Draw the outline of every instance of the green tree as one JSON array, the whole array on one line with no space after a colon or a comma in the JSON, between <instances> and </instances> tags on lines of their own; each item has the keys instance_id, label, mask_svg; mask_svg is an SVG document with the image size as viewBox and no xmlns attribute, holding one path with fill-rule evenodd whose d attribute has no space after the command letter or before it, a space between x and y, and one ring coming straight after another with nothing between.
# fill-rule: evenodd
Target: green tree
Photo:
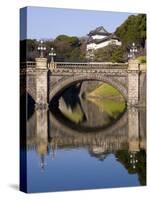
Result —
<instances>
[{"instance_id":1,"label":"green tree","mask_svg":"<svg viewBox=\"0 0 150 200\"><path fill-rule=\"evenodd\" d=\"M33 39L26 39L28 40L24 40L20 41L20 60L23 61L30 60L34 60L36 56L37 57L38 57L38 53L37 48L38 44L37 40Z\"/></svg>"},{"instance_id":2,"label":"green tree","mask_svg":"<svg viewBox=\"0 0 150 200\"><path fill-rule=\"evenodd\" d=\"M120 47L116 46L117 47L113 48L111 57L111 61L114 62L124 62L123 54L123 50L122 47L118 46Z\"/></svg>"},{"instance_id":3,"label":"green tree","mask_svg":"<svg viewBox=\"0 0 150 200\"><path fill-rule=\"evenodd\" d=\"M60 42L65 42L69 44L70 46L75 47L79 46L80 45L80 41L79 41L78 37L72 36L62 35L60 35L56 37L55 41Z\"/></svg>"},{"instance_id":4,"label":"green tree","mask_svg":"<svg viewBox=\"0 0 150 200\"><path fill-rule=\"evenodd\" d=\"M144 14L141 14L137 15L133 15L129 16L127 20L120 26L116 29L115 33L121 40L123 44L123 46L128 47L128 45L131 45L134 41L139 47L143 48L145 47L146 33L146 15Z\"/></svg>"},{"instance_id":5,"label":"green tree","mask_svg":"<svg viewBox=\"0 0 150 200\"><path fill-rule=\"evenodd\" d=\"M69 62L76 61L82 61L84 59L83 48L81 48L82 46L82 44L79 38L74 36L60 35L54 40L54 47L57 53L57 55L56 60L67 61L71 61Z\"/></svg>"},{"instance_id":6,"label":"green tree","mask_svg":"<svg viewBox=\"0 0 150 200\"><path fill-rule=\"evenodd\" d=\"M123 62L125 61L124 56L124 52L122 47L113 45L109 45L107 46L97 50L96 52L95 50L95 60L99 62Z\"/></svg>"}]
</instances>

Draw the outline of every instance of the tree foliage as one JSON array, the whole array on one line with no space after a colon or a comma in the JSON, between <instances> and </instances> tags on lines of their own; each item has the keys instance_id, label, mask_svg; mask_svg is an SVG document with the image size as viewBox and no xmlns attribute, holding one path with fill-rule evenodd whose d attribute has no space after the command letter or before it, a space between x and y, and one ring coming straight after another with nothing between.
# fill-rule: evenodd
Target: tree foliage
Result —
<instances>
[{"instance_id":1,"label":"tree foliage","mask_svg":"<svg viewBox=\"0 0 150 200\"><path fill-rule=\"evenodd\" d=\"M67 61L83 61L84 59L84 55L83 57L84 50L82 49L83 45L83 41L78 38L79 37L71 36L72 37L65 35L59 35L54 41L54 46L56 50L57 54L57 58L58 60Z\"/></svg>"},{"instance_id":2,"label":"tree foliage","mask_svg":"<svg viewBox=\"0 0 150 200\"><path fill-rule=\"evenodd\" d=\"M57 61L61 61L80 62L85 61L86 47L86 40L83 38L80 39L80 38L74 36L60 35L59 36L54 39L55 40L50 40L44 41L44 45L46 46L46 51L44 52L45 58L46 56L49 60L50 59L48 55L51 50L52 46L56 52L56 56L55 60ZM39 57L39 53L41 53L37 50L39 43L39 41L30 39L26 40L24 40L20 42L20 57L22 61L29 60L29 61L34 60L35 60L36 57Z\"/></svg>"},{"instance_id":3,"label":"tree foliage","mask_svg":"<svg viewBox=\"0 0 150 200\"><path fill-rule=\"evenodd\" d=\"M145 47L146 33L146 15L144 14L141 14L137 15L133 15L129 16L127 20L120 26L116 29L115 33L121 40L124 46L127 47L127 46L132 44L133 42L137 44L139 47L143 48Z\"/></svg>"},{"instance_id":4,"label":"tree foliage","mask_svg":"<svg viewBox=\"0 0 150 200\"><path fill-rule=\"evenodd\" d=\"M145 46L146 34L146 15L142 14L138 14L140 15L133 15L129 16L127 20L119 27L116 29L115 33L121 40L123 45L120 47L121 46L110 45L100 49L96 50L94 54L95 54L93 61L97 61L102 62L102 61L111 62L122 62L127 61L128 48L134 41L138 47L139 56L144 55L145 51L146 50L143 50ZM55 60L58 61L81 62L83 62L87 61L86 53L88 53L86 51L87 37L79 38L75 36L70 36L62 34L61 34L54 39L45 41L44 42L47 50L44 52L45 58L46 56L49 60L50 59L48 55L52 47L55 49L57 56L56 54ZM20 42L20 57L22 61L29 60L35 60L36 57L39 57L39 52L37 49L39 43L37 40L33 39L27 39L29 40L24 40Z\"/></svg>"},{"instance_id":5,"label":"tree foliage","mask_svg":"<svg viewBox=\"0 0 150 200\"><path fill-rule=\"evenodd\" d=\"M145 50L146 32L146 15L144 14L140 14L138 15L133 15L129 16L127 20L120 26L116 29L115 34L121 39L122 45L123 46L118 46L110 45L106 47L100 49L95 52L95 60L101 62L105 61L110 62L124 62L128 60L127 55L130 47L133 42L135 43L138 48L138 56L143 55L145 54Z\"/></svg>"},{"instance_id":6,"label":"tree foliage","mask_svg":"<svg viewBox=\"0 0 150 200\"><path fill-rule=\"evenodd\" d=\"M95 50L95 60L99 62L123 62L125 61L124 56L123 48L121 46L109 45L107 46L97 50L96 52Z\"/></svg>"}]
</instances>

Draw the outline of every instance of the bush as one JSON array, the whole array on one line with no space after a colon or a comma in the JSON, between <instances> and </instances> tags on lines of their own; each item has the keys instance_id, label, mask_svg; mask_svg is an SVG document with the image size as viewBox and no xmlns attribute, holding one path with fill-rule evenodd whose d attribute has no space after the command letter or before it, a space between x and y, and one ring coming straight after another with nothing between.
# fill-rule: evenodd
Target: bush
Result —
<instances>
[{"instance_id":1,"label":"bush","mask_svg":"<svg viewBox=\"0 0 150 200\"><path fill-rule=\"evenodd\" d=\"M138 59L140 63L146 63L146 56L140 56L136 59Z\"/></svg>"}]
</instances>

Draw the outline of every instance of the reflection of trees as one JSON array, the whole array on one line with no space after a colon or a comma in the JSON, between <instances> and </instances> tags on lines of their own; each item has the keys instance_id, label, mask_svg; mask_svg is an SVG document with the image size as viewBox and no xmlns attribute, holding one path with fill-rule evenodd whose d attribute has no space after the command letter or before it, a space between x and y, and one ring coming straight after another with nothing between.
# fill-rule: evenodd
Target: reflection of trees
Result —
<instances>
[{"instance_id":1,"label":"reflection of trees","mask_svg":"<svg viewBox=\"0 0 150 200\"><path fill-rule=\"evenodd\" d=\"M146 185L146 152L144 151L140 151L142 152L138 152L137 154L139 162L138 164L137 162L137 167L139 178L139 182L140 180L141 185Z\"/></svg>"},{"instance_id":2,"label":"reflection of trees","mask_svg":"<svg viewBox=\"0 0 150 200\"><path fill-rule=\"evenodd\" d=\"M127 170L129 174L138 174L139 181L141 185L146 185L146 154L145 150L142 150L133 154L135 154L135 159L138 161L134 163L135 167L133 167L133 162L131 162L131 156L129 156L133 153L131 153L127 150L119 150L117 151L116 151L115 155L117 159L117 161L121 163ZM91 156L96 158L101 161L105 160L105 159L109 154L110 153L109 151L105 151L101 149L96 149L92 148L92 150L90 147L89 152Z\"/></svg>"},{"instance_id":3,"label":"reflection of trees","mask_svg":"<svg viewBox=\"0 0 150 200\"><path fill-rule=\"evenodd\" d=\"M120 150L115 153L117 154L115 154L118 161L123 164L123 166L127 169L130 174L134 174L137 173L139 178L139 181L141 185L146 185L146 154L145 150L142 150L140 151L135 154L136 160L139 161L135 163L135 168L133 168L133 166L131 162L130 161L130 153L126 150Z\"/></svg>"},{"instance_id":4,"label":"reflection of trees","mask_svg":"<svg viewBox=\"0 0 150 200\"><path fill-rule=\"evenodd\" d=\"M72 109L74 108L79 104L80 104L79 94L80 92L81 83L79 83L74 85L73 85L68 88L65 90L63 92L61 96L64 100L67 106L69 107L69 105Z\"/></svg>"},{"instance_id":5,"label":"reflection of trees","mask_svg":"<svg viewBox=\"0 0 150 200\"><path fill-rule=\"evenodd\" d=\"M109 87L108 84L104 84L108 86L104 88L108 90L107 93L107 98L103 99L97 98L93 98L87 99L82 97L82 95L81 95L83 91L86 92L89 88L90 90L92 86L91 86L93 81L83 81L70 86L63 91L57 96L53 100L56 106L54 108L53 106L53 102L51 103L51 107L55 114L56 110L57 110L61 112L62 116L74 123L82 125L84 127L102 127L106 126L111 123L118 118L123 113L125 108L125 104L124 99L120 101L120 93L115 89L110 86ZM109 99L108 97L112 95L112 92L115 99ZM111 93L109 94L110 90L110 87L111 87ZM96 84L95 81L94 84ZM119 96L119 101L118 99Z\"/></svg>"},{"instance_id":6,"label":"reflection of trees","mask_svg":"<svg viewBox=\"0 0 150 200\"><path fill-rule=\"evenodd\" d=\"M59 101L59 109L65 117L72 121L72 122L79 123L85 120L85 117L84 112L81 105L79 95L81 84L82 83L77 83L79 84L73 85L71 86L64 91L63 92L59 99L56 100Z\"/></svg>"}]
</instances>

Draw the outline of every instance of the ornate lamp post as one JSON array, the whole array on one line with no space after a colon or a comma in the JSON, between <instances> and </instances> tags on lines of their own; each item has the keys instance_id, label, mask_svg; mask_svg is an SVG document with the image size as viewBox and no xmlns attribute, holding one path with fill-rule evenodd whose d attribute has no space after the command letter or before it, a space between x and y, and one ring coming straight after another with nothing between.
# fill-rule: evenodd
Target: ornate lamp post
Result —
<instances>
[{"instance_id":1,"label":"ornate lamp post","mask_svg":"<svg viewBox=\"0 0 150 200\"><path fill-rule=\"evenodd\" d=\"M44 57L43 53L46 49L45 45L44 44L43 40L41 40L39 45L37 49L38 49L39 52L40 50L40 58L43 58Z\"/></svg>"},{"instance_id":2,"label":"ornate lamp post","mask_svg":"<svg viewBox=\"0 0 150 200\"><path fill-rule=\"evenodd\" d=\"M49 54L49 55L51 58L51 63L55 62L54 61L54 58L56 55L55 51L54 53L54 48L51 48L51 50Z\"/></svg>"},{"instance_id":3,"label":"ornate lamp post","mask_svg":"<svg viewBox=\"0 0 150 200\"><path fill-rule=\"evenodd\" d=\"M136 48L135 43L132 43L132 45L130 49L130 53L128 54L128 58L131 59L135 60L133 59L135 59L135 55L137 52L137 46Z\"/></svg>"}]
</instances>

